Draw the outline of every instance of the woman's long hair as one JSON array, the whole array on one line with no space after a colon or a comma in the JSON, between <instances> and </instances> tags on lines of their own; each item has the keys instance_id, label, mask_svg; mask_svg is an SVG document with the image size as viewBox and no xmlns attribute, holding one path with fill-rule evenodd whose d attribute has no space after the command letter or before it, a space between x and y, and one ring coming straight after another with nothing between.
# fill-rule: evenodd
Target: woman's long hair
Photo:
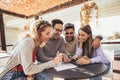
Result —
<instances>
[{"instance_id":1,"label":"woman's long hair","mask_svg":"<svg viewBox=\"0 0 120 80\"><path fill-rule=\"evenodd\" d=\"M19 41L20 40L26 37L32 37L33 38L35 42L35 46L40 46L41 42L42 43L40 39L41 34L46 28L47 27L51 27L51 25L48 21L42 20L36 20L36 21L31 23L30 26L30 30L23 33L22 32L22 37L20 34L19 39L20 37Z\"/></svg>"},{"instance_id":2,"label":"woman's long hair","mask_svg":"<svg viewBox=\"0 0 120 80\"><path fill-rule=\"evenodd\" d=\"M83 43L82 47L83 53L84 56L85 54L86 49L87 51L87 55L90 59L91 57L93 52L92 41L93 43L92 32L90 25L87 25L82 27L78 30L81 30L88 34L89 35L88 39L84 42Z\"/></svg>"}]
</instances>

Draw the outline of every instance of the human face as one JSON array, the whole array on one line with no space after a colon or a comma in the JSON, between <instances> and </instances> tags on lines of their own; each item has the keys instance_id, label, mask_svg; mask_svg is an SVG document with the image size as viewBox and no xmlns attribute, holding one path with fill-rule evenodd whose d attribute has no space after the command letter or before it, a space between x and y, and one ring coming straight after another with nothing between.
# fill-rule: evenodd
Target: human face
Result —
<instances>
[{"instance_id":1,"label":"human face","mask_svg":"<svg viewBox=\"0 0 120 80\"><path fill-rule=\"evenodd\" d=\"M41 33L40 40L43 42L47 42L48 41L50 37L51 27L46 27L44 31L42 32Z\"/></svg>"},{"instance_id":2,"label":"human face","mask_svg":"<svg viewBox=\"0 0 120 80\"><path fill-rule=\"evenodd\" d=\"M84 42L88 39L89 35L85 32L83 30L79 30L78 35L78 41L83 43Z\"/></svg>"},{"instance_id":3,"label":"human face","mask_svg":"<svg viewBox=\"0 0 120 80\"><path fill-rule=\"evenodd\" d=\"M65 37L65 40L69 42L72 41L73 37L74 39L74 30L70 28L71 29L66 29L64 33Z\"/></svg>"},{"instance_id":4,"label":"human face","mask_svg":"<svg viewBox=\"0 0 120 80\"><path fill-rule=\"evenodd\" d=\"M62 33L63 29L63 25L61 24L56 24L53 30L53 37L56 39L58 39Z\"/></svg>"}]
</instances>

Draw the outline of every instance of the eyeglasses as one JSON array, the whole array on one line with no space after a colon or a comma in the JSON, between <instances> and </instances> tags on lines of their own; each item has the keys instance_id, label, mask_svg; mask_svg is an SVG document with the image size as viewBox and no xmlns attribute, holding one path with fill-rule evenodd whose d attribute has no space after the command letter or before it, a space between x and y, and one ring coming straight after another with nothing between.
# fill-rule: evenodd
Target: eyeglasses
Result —
<instances>
[{"instance_id":1,"label":"eyeglasses","mask_svg":"<svg viewBox=\"0 0 120 80\"><path fill-rule=\"evenodd\" d=\"M67 32L64 34L68 35L69 34L73 34L73 32L67 33Z\"/></svg>"},{"instance_id":2,"label":"eyeglasses","mask_svg":"<svg viewBox=\"0 0 120 80\"><path fill-rule=\"evenodd\" d=\"M53 28L57 31L60 32L64 31L56 28L55 28Z\"/></svg>"}]
</instances>

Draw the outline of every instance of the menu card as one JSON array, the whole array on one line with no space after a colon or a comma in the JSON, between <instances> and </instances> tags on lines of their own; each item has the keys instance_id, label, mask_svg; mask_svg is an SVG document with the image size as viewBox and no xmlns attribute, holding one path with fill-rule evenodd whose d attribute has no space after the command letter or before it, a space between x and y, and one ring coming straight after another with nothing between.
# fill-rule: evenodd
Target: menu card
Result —
<instances>
[{"instance_id":1,"label":"menu card","mask_svg":"<svg viewBox=\"0 0 120 80\"><path fill-rule=\"evenodd\" d=\"M76 68L77 66L73 64L69 63L62 63L57 66L53 68L57 71L60 71L73 68Z\"/></svg>"}]
</instances>

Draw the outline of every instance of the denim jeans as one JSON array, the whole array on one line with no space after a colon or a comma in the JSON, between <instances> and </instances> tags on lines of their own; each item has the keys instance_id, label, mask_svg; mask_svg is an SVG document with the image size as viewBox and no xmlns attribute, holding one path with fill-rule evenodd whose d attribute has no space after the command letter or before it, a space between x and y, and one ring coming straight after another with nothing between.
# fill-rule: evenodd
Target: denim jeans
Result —
<instances>
[{"instance_id":1,"label":"denim jeans","mask_svg":"<svg viewBox=\"0 0 120 80\"><path fill-rule=\"evenodd\" d=\"M102 80L102 77L100 76L92 78L89 80Z\"/></svg>"},{"instance_id":2,"label":"denim jeans","mask_svg":"<svg viewBox=\"0 0 120 80\"><path fill-rule=\"evenodd\" d=\"M97 76L99 77L90 78L90 80L102 80L102 77L101 76ZM107 73L110 69L110 63L105 63L105 65L106 65L108 69L106 70L108 70Z\"/></svg>"},{"instance_id":3,"label":"denim jeans","mask_svg":"<svg viewBox=\"0 0 120 80\"><path fill-rule=\"evenodd\" d=\"M8 72L3 76L1 80L27 80L27 78L23 71L20 72L16 71L10 71Z\"/></svg>"},{"instance_id":4,"label":"denim jeans","mask_svg":"<svg viewBox=\"0 0 120 80\"><path fill-rule=\"evenodd\" d=\"M47 73L43 71L44 72L42 72L35 74L35 78L33 79L38 80L52 80L52 76L51 76Z\"/></svg>"}]
</instances>

